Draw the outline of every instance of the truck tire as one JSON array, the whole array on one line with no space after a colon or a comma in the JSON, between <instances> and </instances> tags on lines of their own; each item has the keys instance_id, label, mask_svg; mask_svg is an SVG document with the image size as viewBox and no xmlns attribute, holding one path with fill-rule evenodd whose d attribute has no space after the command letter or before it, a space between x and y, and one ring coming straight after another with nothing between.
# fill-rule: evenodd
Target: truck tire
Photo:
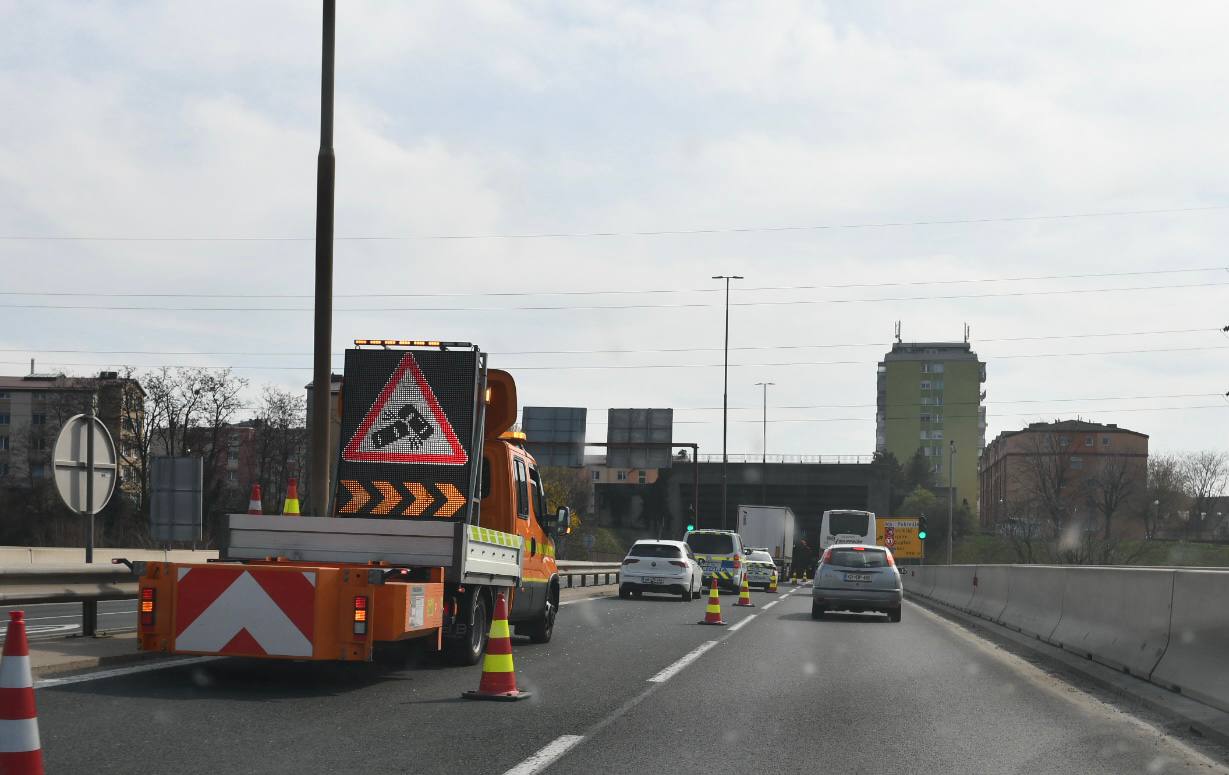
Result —
<instances>
[{"instance_id":1,"label":"truck tire","mask_svg":"<svg viewBox=\"0 0 1229 775\"><path fill-rule=\"evenodd\" d=\"M462 602L468 601L469 615L466 620L469 628L464 637L452 639L446 638L443 645L443 653L446 661L457 666L471 666L476 664L484 653L489 633L490 621L490 610L486 596L480 591L476 591Z\"/></svg>"},{"instance_id":2,"label":"truck tire","mask_svg":"<svg viewBox=\"0 0 1229 775\"><path fill-rule=\"evenodd\" d=\"M524 631L532 643L540 644L549 643L553 634L553 629L559 608L558 602L559 594L558 588L553 582L548 592L544 611L539 618L524 625ZM522 629L522 625L517 625L518 634Z\"/></svg>"}]
</instances>

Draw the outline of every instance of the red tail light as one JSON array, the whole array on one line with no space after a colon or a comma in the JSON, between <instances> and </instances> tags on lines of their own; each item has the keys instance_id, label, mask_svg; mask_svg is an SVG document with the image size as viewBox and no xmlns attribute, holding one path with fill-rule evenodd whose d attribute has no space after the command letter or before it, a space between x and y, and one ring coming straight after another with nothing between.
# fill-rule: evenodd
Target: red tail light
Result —
<instances>
[{"instance_id":1,"label":"red tail light","mask_svg":"<svg viewBox=\"0 0 1229 775\"><path fill-rule=\"evenodd\" d=\"M669 563L674 566L682 568L686 568L688 564L684 561L678 560L670 560Z\"/></svg>"},{"instance_id":2,"label":"red tail light","mask_svg":"<svg viewBox=\"0 0 1229 775\"><path fill-rule=\"evenodd\" d=\"M826 563L830 561L832 551L830 547L829 549L825 550L821 558L821 563Z\"/></svg>"},{"instance_id":3,"label":"red tail light","mask_svg":"<svg viewBox=\"0 0 1229 775\"><path fill-rule=\"evenodd\" d=\"M888 565L895 568L895 563L893 555L889 552L885 552L886 557Z\"/></svg>"},{"instance_id":4,"label":"red tail light","mask_svg":"<svg viewBox=\"0 0 1229 775\"><path fill-rule=\"evenodd\" d=\"M143 627L152 627L155 623L156 614L155 607L155 589L151 587L141 588L139 609L140 613L140 625Z\"/></svg>"},{"instance_id":5,"label":"red tail light","mask_svg":"<svg viewBox=\"0 0 1229 775\"><path fill-rule=\"evenodd\" d=\"M627 565L639 562L639 559L634 557L628 557L623 560L622 564Z\"/></svg>"},{"instance_id":6,"label":"red tail light","mask_svg":"<svg viewBox=\"0 0 1229 775\"><path fill-rule=\"evenodd\" d=\"M367 633L368 625L368 600L367 596L354 596L353 608L354 622L353 631L356 636L365 637Z\"/></svg>"}]
</instances>

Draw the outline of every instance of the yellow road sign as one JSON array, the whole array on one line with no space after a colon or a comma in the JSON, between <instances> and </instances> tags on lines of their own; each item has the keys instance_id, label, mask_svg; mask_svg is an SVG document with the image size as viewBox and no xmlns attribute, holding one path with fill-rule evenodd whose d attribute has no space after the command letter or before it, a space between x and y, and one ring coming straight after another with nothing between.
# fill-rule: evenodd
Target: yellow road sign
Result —
<instances>
[{"instance_id":1,"label":"yellow road sign","mask_svg":"<svg viewBox=\"0 0 1229 775\"><path fill-rule=\"evenodd\" d=\"M917 518L878 517L876 529L876 544L884 546L888 546L896 558L905 559L924 559L924 544L918 537L919 526ZM889 544L889 533L891 540Z\"/></svg>"}]
</instances>

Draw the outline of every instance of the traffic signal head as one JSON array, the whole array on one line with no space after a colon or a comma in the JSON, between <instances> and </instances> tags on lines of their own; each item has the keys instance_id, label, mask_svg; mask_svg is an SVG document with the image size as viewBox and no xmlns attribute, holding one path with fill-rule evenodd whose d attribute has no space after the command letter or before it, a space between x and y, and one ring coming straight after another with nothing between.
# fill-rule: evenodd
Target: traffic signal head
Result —
<instances>
[{"instance_id":1,"label":"traffic signal head","mask_svg":"<svg viewBox=\"0 0 1229 775\"><path fill-rule=\"evenodd\" d=\"M925 540L927 537L927 532L924 530L919 530L918 535L919 540Z\"/></svg>"},{"instance_id":2,"label":"traffic signal head","mask_svg":"<svg viewBox=\"0 0 1229 775\"><path fill-rule=\"evenodd\" d=\"M688 524L686 527L686 531L689 532L693 532L695 528L693 524Z\"/></svg>"},{"instance_id":3,"label":"traffic signal head","mask_svg":"<svg viewBox=\"0 0 1229 775\"><path fill-rule=\"evenodd\" d=\"M927 519L925 515L918 517L918 536L919 540L925 540L927 537Z\"/></svg>"}]
</instances>

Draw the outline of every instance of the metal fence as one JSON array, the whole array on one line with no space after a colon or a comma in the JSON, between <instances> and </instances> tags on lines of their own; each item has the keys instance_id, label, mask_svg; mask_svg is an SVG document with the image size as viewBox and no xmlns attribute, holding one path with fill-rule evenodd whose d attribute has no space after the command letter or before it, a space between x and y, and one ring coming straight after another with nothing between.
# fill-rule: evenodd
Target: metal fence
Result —
<instances>
[{"instance_id":1,"label":"metal fence","mask_svg":"<svg viewBox=\"0 0 1229 775\"><path fill-rule=\"evenodd\" d=\"M772 454L766 455L766 462L763 455L747 454L732 454L727 456L728 463L759 463L764 462L778 464L868 464L872 462L873 455L858 454L800 455ZM701 454L696 457L700 463L722 463L722 456L718 454Z\"/></svg>"}]
</instances>

